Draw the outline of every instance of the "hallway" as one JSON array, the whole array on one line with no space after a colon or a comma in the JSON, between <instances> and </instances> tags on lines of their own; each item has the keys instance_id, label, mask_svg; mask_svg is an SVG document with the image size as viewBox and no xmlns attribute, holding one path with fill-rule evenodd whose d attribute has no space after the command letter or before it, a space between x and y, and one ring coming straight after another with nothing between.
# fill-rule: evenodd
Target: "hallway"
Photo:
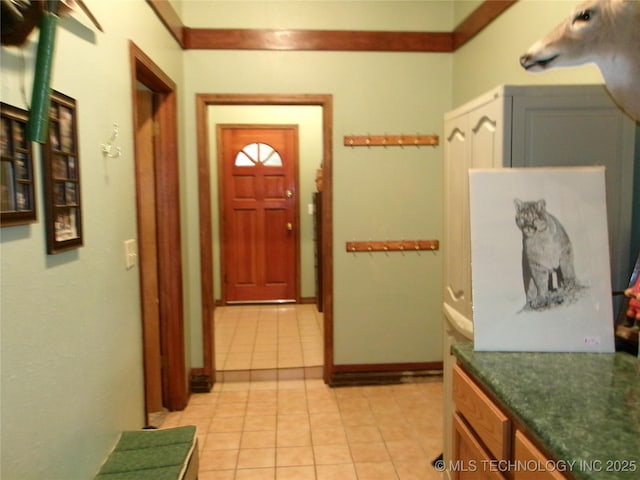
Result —
<instances>
[{"instance_id":1,"label":"hallway","mask_svg":"<svg viewBox=\"0 0 640 480\"><path fill-rule=\"evenodd\" d=\"M186 425L197 425L200 458L199 480L438 480L443 477L430 464L442 451L442 380L440 376L422 378L415 383L331 388L322 381L322 317L313 305L251 305L216 308L216 357L218 380L210 393L193 394L186 409L166 414L162 428Z\"/></svg>"},{"instance_id":2,"label":"hallway","mask_svg":"<svg viewBox=\"0 0 640 480\"><path fill-rule=\"evenodd\" d=\"M197 425L200 457L199 480L438 480L443 477L430 464L442 452L442 383L440 377L434 377L422 383L352 387L330 388L320 380L294 380L216 383L211 393L193 394L185 411L168 413L163 427Z\"/></svg>"},{"instance_id":3,"label":"hallway","mask_svg":"<svg viewBox=\"0 0 640 480\"><path fill-rule=\"evenodd\" d=\"M247 381L251 380L316 379L322 378L323 353L322 316L313 304L280 304L278 305L245 305L217 307L215 313L215 343L216 381Z\"/></svg>"}]
</instances>

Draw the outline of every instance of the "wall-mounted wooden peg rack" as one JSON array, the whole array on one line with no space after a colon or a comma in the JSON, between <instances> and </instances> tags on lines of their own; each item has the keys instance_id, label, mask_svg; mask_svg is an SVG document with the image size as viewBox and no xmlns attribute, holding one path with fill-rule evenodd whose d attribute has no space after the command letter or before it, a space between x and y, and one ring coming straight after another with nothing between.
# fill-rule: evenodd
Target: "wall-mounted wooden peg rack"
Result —
<instances>
[{"instance_id":1,"label":"wall-mounted wooden peg rack","mask_svg":"<svg viewBox=\"0 0 640 480\"><path fill-rule=\"evenodd\" d=\"M399 241L352 241L346 242L346 251L354 253L361 252L384 252L397 251L401 252L422 251L435 251L439 249L439 240L401 240Z\"/></svg>"},{"instance_id":2,"label":"wall-mounted wooden peg rack","mask_svg":"<svg viewBox=\"0 0 640 480\"><path fill-rule=\"evenodd\" d=\"M382 146L384 147L397 146L403 147L408 146L435 146L439 145L439 137L436 135L350 135L344 137L344 146L356 147L367 146L365 147Z\"/></svg>"}]
</instances>

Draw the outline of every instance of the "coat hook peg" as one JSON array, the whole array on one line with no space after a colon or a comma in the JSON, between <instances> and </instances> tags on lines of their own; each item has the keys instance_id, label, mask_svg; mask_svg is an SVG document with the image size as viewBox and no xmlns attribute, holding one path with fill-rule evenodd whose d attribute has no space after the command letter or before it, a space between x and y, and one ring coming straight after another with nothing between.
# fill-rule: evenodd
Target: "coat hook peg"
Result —
<instances>
[{"instance_id":1,"label":"coat hook peg","mask_svg":"<svg viewBox=\"0 0 640 480\"><path fill-rule=\"evenodd\" d=\"M370 148L371 144L371 141L370 134L367 134L367 138L366 138L365 142L368 148Z\"/></svg>"},{"instance_id":2,"label":"coat hook peg","mask_svg":"<svg viewBox=\"0 0 640 480\"><path fill-rule=\"evenodd\" d=\"M105 158L117 158L121 156L122 152L121 147L115 147L114 143L119 133L119 128L118 124L114 122L113 125L113 131L111 136L109 140L106 144L101 144L101 150Z\"/></svg>"}]
</instances>

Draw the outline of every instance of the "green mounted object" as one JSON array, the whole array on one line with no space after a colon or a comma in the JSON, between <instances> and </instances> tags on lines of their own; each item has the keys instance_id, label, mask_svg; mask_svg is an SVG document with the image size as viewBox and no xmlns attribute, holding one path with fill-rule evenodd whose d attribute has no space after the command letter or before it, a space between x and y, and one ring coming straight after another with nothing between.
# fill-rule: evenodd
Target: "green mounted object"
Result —
<instances>
[{"instance_id":1,"label":"green mounted object","mask_svg":"<svg viewBox=\"0 0 640 480\"><path fill-rule=\"evenodd\" d=\"M57 16L49 12L44 12L39 25L40 30L35 69L30 112L27 132L29 140L37 142L42 144L46 142L49 122L49 112L51 93L50 87L54 53L56 26L57 28Z\"/></svg>"}]
</instances>

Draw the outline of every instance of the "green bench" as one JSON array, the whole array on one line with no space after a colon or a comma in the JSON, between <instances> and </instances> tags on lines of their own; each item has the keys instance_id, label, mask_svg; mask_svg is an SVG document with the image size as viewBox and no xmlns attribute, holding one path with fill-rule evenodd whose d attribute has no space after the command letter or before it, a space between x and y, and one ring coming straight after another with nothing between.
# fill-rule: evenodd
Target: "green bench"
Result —
<instances>
[{"instance_id":1,"label":"green bench","mask_svg":"<svg viewBox=\"0 0 640 480\"><path fill-rule=\"evenodd\" d=\"M196 426L185 426L166 429L131 431L123 432L115 447L102 466L95 480L196 480L198 475L198 451Z\"/></svg>"}]
</instances>

